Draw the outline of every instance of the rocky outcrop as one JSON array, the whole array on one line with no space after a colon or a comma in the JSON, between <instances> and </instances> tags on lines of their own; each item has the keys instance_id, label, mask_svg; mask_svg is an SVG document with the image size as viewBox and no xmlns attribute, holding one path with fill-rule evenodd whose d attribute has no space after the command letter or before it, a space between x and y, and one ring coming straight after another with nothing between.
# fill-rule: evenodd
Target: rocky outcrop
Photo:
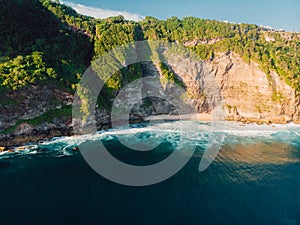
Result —
<instances>
[{"instance_id":1,"label":"rocky outcrop","mask_svg":"<svg viewBox=\"0 0 300 225\"><path fill-rule=\"evenodd\" d=\"M64 136L69 136L73 134L73 130L71 126L70 127L70 122L68 118L65 118L60 120L60 124L58 125L51 123L43 123L37 126L33 126L27 123L23 123L19 125L15 128L15 130L10 133L6 134L0 134L0 142L1 146L12 146L21 145L32 142L37 142L42 140L46 140L53 137Z\"/></svg>"},{"instance_id":2,"label":"rocky outcrop","mask_svg":"<svg viewBox=\"0 0 300 225\"><path fill-rule=\"evenodd\" d=\"M49 83L47 84L43 84L31 86L27 86L22 88L15 91L10 90L4 93L2 93L2 97L6 99L6 101L1 101L2 103L0 110L0 131L8 128L16 124L17 121L22 120L35 118L43 114L51 109L59 109L63 106L72 104L73 98L72 94L68 92L58 89L56 84Z\"/></svg>"},{"instance_id":3,"label":"rocky outcrop","mask_svg":"<svg viewBox=\"0 0 300 225\"><path fill-rule=\"evenodd\" d=\"M74 135L73 123L71 116L62 116L60 117L56 117L50 122L44 122L38 125L34 126L25 122L18 125L10 132L6 134L0 134L0 146L8 146L12 146L21 145L32 142L36 142L49 139L53 137L68 136ZM96 120L96 126L98 130L102 130L110 128L111 126L109 113L105 110L101 110L97 109L95 114ZM2 148L0 147L0 152Z\"/></svg>"},{"instance_id":4,"label":"rocky outcrop","mask_svg":"<svg viewBox=\"0 0 300 225\"><path fill-rule=\"evenodd\" d=\"M184 46L191 47L197 46L199 44L214 44L218 42L223 40L225 38L214 38L212 39L196 39L189 41L185 41L183 44Z\"/></svg>"}]
</instances>

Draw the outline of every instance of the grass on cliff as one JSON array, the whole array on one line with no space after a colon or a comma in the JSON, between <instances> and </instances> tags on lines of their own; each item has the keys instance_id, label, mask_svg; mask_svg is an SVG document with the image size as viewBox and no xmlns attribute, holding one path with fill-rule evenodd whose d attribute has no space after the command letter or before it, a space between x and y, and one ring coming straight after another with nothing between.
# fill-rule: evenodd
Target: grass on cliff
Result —
<instances>
[{"instance_id":1,"label":"grass on cliff","mask_svg":"<svg viewBox=\"0 0 300 225\"><path fill-rule=\"evenodd\" d=\"M18 126L23 123L27 123L35 127L45 122L52 123L54 118L60 118L66 116L71 116L72 114L72 107L70 104L69 106L65 106L60 109L54 109L50 110L43 114L37 117L30 119L22 119L17 121L15 125L7 129L0 132L0 133L4 134L8 134L13 132L16 128Z\"/></svg>"}]
</instances>

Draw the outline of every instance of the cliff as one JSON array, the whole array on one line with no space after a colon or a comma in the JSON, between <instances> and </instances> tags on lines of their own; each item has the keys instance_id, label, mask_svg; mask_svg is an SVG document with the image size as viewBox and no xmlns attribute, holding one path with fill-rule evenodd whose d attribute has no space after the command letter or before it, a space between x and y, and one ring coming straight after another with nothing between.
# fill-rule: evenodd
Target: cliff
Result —
<instances>
[{"instance_id":1,"label":"cliff","mask_svg":"<svg viewBox=\"0 0 300 225\"><path fill-rule=\"evenodd\" d=\"M262 70L258 64L252 61L248 65L241 57L231 52L226 53L221 53L216 56L214 60L206 62L206 65L210 72L214 74L221 89L224 100L224 104L227 119L240 120L244 120L244 119L278 123L285 123L293 121L298 121L300 116L299 111L300 104L299 97L296 93L295 89L286 84L285 82L276 72L272 71L268 74L262 71Z\"/></svg>"},{"instance_id":2,"label":"cliff","mask_svg":"<svg viewBox=\"0 0 300 225\"><path fill-rule=\"evenodd\" d=\"M114 48L131 42L144 40L155 41L164 40L184 46L189 49L203 60L195 64L189 58L171 59L167 67L157 62L146 62L128 66L117 73L101 93L96 115L98 129L106 129L111 126L109 113L114 97L128 84L138 78L153 76L169 80L160 84L157 88L161 90L172 89L172 83L178 84L191 99L189 103L198 113L211 113L217 105L222 107L223 119L246 122L275 123L300 122L300 82L299 33L293 33L269 30L252 24L234 24L188 17L181 20L175 17L164 21L149 17L139 23L124 20L122 16L100 20L80 15L67 6L47 0L12 0L0 8L0 17L4 28L0 33L0 146L8 146L34 142L56 136L73 135L71 114L74 93L83 73L90 65L92 61ZM140 122L145 116L165 114L176 114L176 110L167 101L157 98L149 98L146 102L136 105L130 114L131 122Z\"/></svg>"},{"instance_id":3,"label":"cliff","mask_svg":"<svg viewBox=\"0 0 300 225\"><path fill-rule=\"evenodd\" d=\"M295 90L289 86L274 72L268 75L262 71L257 63L253 62L249 64L236 54L232 52L218 53L214 59L205 61L199 64L196 72L187 71L196 67L191 65L186 61L179 63L171 63L170 69L183 84L184 89L194 98L191 104L198 113L211 113L212 108L206 99L210 93L203 94L200 83L204 76L213 76L221 93L225 119L246 122L280 123L295 122L299 122L299 108L300 110L299 98L296 94ZM49 89L49 85L21 89L7 93L8 98L18 100L19 104L15 105L4 105L1 109L1 128L12 128L0 136L0 146L7 146L37 141L43 139L55 136L72 135L72 123L70 114L63 115L61 109L63 105L71 105L73 100L73 95L58 89ZM132 112L132 121L142 121L143 117L153 115L170 114L174 109L169 103L163 100L152 98L147 106L143 105L138 105ZM106 129L110 127L110 118L108 110L102 109L97 109L96 117L98 129ZM163 77L162 72L158 64L148 62L143 64L143 76L152 76ZM37 125L32 122L49 110L53 111L45 117L44 122ZM161 89L166 88L162 83ZM54 112L58 109L58 115ZM190 75L194 73L194 77Z\"/></svg>"},{"instance_id":4,"label":"cliff","mask_svg":"<svg viewBox=\"0 0 300 225\"><path fill-rule=\"evenodd\" d=\"M283 123L294 122L298 123L300 118L300 98L295 89L288 85L276 72L272 71L268 74L264 72L258 63L251 61L247 63L238 55L232 52L226 52L222 53L216 53L214 59L203 61L203 64L199 65L192 64L189 60L181 59L178 63L170 62L169 68L184 85L186 91L193 100L192 104L197 112L202 113L211 113L215 103L222 105L224 114L224 119L246 122L269 123ZM201 90L204 76L208 80L213 80L212 85L217 85L218 87L207 90ZM152 69L154 75L159 76L163 76L158 65L155 66L159 74ZM207 101L207 98L220 96L220 100L216 99ZM220 93L212 93L215 91L220 91ZM218 103L212 102L223 101ZM198 69L195 73L195 68Z\"/></svg>"}]
</instances>

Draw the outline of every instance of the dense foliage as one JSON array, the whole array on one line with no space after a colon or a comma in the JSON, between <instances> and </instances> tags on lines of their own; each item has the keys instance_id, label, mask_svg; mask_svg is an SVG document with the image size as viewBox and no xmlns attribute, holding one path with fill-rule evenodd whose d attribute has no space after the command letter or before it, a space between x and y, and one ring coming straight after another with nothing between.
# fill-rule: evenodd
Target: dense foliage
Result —
<instances>
[{"instance_id":1,"label":"dense foliage","mask_svg":"<svg viewBox=\"0 0 300 225\"><path fill-rule=\"evenodd\" d=\"M273 69L290 85L300 92L300 37L299 33L276 32L265 29L252 24L238 24L228 23L191 17L180 19L173 17L164 21L149 17L140 22L127 21L121 16L101 20L77 14L72 8L61 4L57 1L43 0L12 0L8 1L0 0L0 55L0 78L1 86L8 89L16 89L25 85L47 79L55 79L62 83L66 88L75 88L82 74L92 61L115 47L139 40L165 40L171 42L176 42L188 46L204 60L212 60L218 52L232 51L238 54L248 63L252 61L259 63L262 68L268 75ZM106 88L103 93L106 98L110 97L123 86L142 75L142 68L140 64L134 64L115 73L107 83ZM176 79L170 70L161 65L165 75L170 81Z\"/></svg>"},{"instance_id":2,"label":"dense foliage","mask_svg":"<svg viewBox=\"0 0 300 225\"><path fill-rule=\"evenodd\" d=\"M89 37L81 33L72 31L72 29L61 21L58 17L44 7L40 1L36 0L14 0L6 1L0 0L0 56L0 63L6 72L1 71L2 86L12 89L16 89L24 85L33 81L33 76L35 81L44 79L44 72L33 72L32 65L24 65L31 64L31 60L34 55L33 52L41 52L43 64L48 68L52 68L51 74L57 74L57 76L50 75L51 79L55 78L62 82L64 86L70 87L71 83L78 83L78 74L82 73L90 63L93 50L93 46ZM8 84L8 77L15 82ZM7 71L19 71L18 73L13 72L7 75ZM51 5L57 4L49 1ZM40 64L35 66L39 69ZM29 71L23 71L28 69Z\"/></svg>"},{"instance_id":3,"label":"dense foliage","mask_svg":"<svg viewBox=\"0 0 300 225\"><path fill-rule=\"evenodd\" d=\"M12 60L4 63L0 64L1 84L3 86L8 87L15 90L28 84L32 84L38 81L47 79L48 78L57 78L57 75L53 68L47 68L45 62L43 61L43 57L42 53L38 52L33 52L32 55L28 55L24 57L22 56L18 56Z\"/></svg>"},{"instance_id":4,"label":"dense foliage","mask_svg":"<svg viewBox=\"0 0 300 225\"><path fill-rule=\"evenodd\" d=\"M116 47L120 46L137 41L142 39L141 35L141 31L139 30L139 26L136 22L130 21L125 21L123 16L119 16L110 18L100 21L96 25L95 41L94 50L94 59L95 59ZM140 64L135 64L122 69L114 74L107 82L107 87L116 90L120 89L121 87L135 79L140 77L142 72ZM115 60L110 60L112 61L107 61L107 65L111 68L115 67L114 66ZM120 56L119 61L125 60L124 56ZM108 73L112 72L109 69ZM108 77L111 74L107 74Z\"/></svg>"}]
</instances>

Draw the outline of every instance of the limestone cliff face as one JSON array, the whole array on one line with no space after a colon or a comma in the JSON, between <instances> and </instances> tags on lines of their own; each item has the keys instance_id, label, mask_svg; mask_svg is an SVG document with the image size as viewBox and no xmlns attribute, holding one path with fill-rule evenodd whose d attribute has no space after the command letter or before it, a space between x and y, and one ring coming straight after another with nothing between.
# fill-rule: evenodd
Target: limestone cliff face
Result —
<instances>
[{"instance_id":1,"label":"limestone cliff face","mask_svg":"<svg viewBox=\"0 0 300 225\"><path fill-rule=\"evenodd\" d=\"M185 58L172 58L169 62L169 68L184 85L187 93L192 100L192 104L198 112L211 112L215 106L221 105L223 109L224 118L231 120L259 121L264 122L284 123L294 121L298 121L300 116L300 99L296 94L294 89L289 86L273 71L268 75L263 71L257 63L253 62L247 63L239 56L231 52L216 54L215 59L202 62L198 62ZM161 72L157 64L146 64L147 72L154 76L162 76Z\"/></svg>"},{"instance_id":2,"label":"limestone cliff face","mask_svg":"<svg viewBox=\"0 0 300 225\"><path fill-rule=\"evenodd\" d=\"M182 57L173 56L169 58L168 65L170 69L182 83L188 96L191 100L190 104L194 107L197 112L212 112L217 105L222 107L223 118L230 120L261 122L285 123L299 120L300 104L300 99L296 94L294 89L288 85L273 71L269 74L264 73L259 65L254 62L247 63L240 57L237 54L230 52L216 54L214 60L208 60L204 62ZM163 101L157 100L152 103L146 111L141 109L139 111L141 115L146 116L156 114L167 114L170 110L170 105ZM157 63L144 63L144 76L158 76L163 77L162 73ZM163 89L167 88L166 84L162 84Z\"/></svg>"},{"instance_id":3,"label":"limestone cliff face","mask_svg":"<svg viewBox=\"0 0 300 225\"><path fill-rule=\"evenodd\" d=\"M259 65L255 62L247 63L236 54L228 52L229 53L222 53L217 55L214 60L206 62L206 68L208 72L214 74L221 90L224 101L224 105L227 118L239 119L240 118L250 118L274 122L288 122L293 120L295 121L299 119L299 97L297 97L294 89L289 86L273 71L268 75L261 70Z\"/></svg>"}]
</instances>

